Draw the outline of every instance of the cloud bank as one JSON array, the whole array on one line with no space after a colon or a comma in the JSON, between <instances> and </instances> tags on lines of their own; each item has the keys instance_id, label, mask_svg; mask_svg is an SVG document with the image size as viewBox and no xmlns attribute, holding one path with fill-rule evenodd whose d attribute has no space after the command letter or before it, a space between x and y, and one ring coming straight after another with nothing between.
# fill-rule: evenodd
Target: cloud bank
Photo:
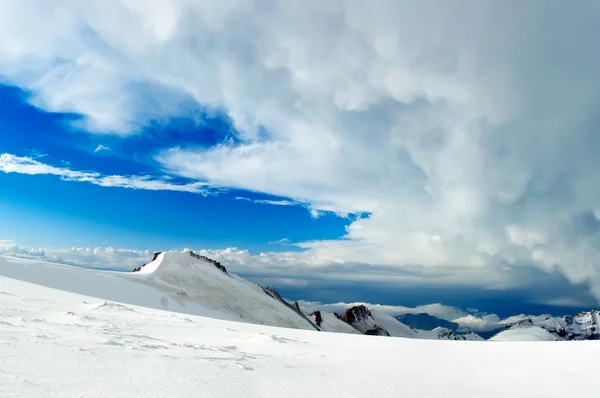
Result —
<instances>
[{"instance_id":1,"label":"cloud bank","mask_svg":"<svg viewBox=\"0 0 600 398\"><path fill-rule=\"evenodd\" d=\"M581 1L576 6L557 0L538 4L470 1L292 1L92 0L84 2L63 0L45 1L0 2L0 80L29 91L31 103L50 112L70 112L83 116L74 127L98 134L139 135L151 123L167 123L171 117L191 117L198 106L226 111L233 123L238 139L209 149L167 147L155 157L158 165L174 175L195 179L201 183L262 192L309 204L313 210L371 214L350 224L343 239L302 243L312 257L328 263L364 263L385 266L398 277L415 268L435 281L436 274L463 281L486 274L491 286L516 281L522 267L536 267L546 273L561 272L572 284L585 284L600 300L600 186L597 182L599 130L600 55L597 49L599 2ZM77 172L49 169L62 178L104 180ZM21 167L40 168L27 162Z\"/></svg>"}]
</instances>

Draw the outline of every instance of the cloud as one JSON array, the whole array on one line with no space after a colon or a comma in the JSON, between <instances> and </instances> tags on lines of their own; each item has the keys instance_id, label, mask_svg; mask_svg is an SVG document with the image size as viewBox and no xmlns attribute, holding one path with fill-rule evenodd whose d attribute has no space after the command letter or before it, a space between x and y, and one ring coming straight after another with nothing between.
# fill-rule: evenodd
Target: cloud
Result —
<instances>
[{"instance_id":1,"label":"cloud","mask_svg":"<svg viewBox=\"0 0 600 398\"><path fill-rule=\"evenodd\" d=\"M395 0L328 2L313 0L300 2L153 0L92 0L84 2L57 0L50 2L23 1L0 4L0 80L27 90L30 102L46 111L80 114L77 126L93 133L128 135L141 133L146 125L168 122L172 117L192 117L198 107L224 110L232 120L236 141L207 148L165 148L155 159L167 172L217 186L257 191L308 204L316 217L322 211L371 214L350 224L343 239L303 243L312 257L327 263L359 263L385 265L400 278L420 266L434 269L418 271L435 279L444 267L452 279L468 281L475 275L484 277L493 286L519 280L504 273L521 273L516 268L534 266L547 273L561 272L573 285L587 285L600 300L600 205L596 171L600 167L598 126L600 55L594 50L600 28L595 19L600 3L586 0L575 7L560 0L552 0L542 9L531 3L465 1L460 3Z\"/></svg>"},{"instance_id":2,"label":"cloud","mask_svg":"<svg viewBox=\"0 0 600 398\"><path fill-rule=\"evenodd\" d=\"M4 240L0 240L0 254L23 258L45 261L78 266L83 266L89 268L124 270L130 270L150 261L152 256L152 252L145 250L118 249L110 248L92 248L88 247L84 248L56 249L35 249L22 247L12 241Z\"/></svg>"},{"instance_id":3,"label":"cloud","mask_svg":"<svg viewBox=\"0 0 600 398\"><path fill-rule=\"evenodd\" d=\"M29 157L20 157L10 154L5 153L0 155L0 171L6 173L14 173L32 175L55 175L66 181L85 182L105 187L115 187L132 189L153 190L163 190L196 193L204 195L208 195L210 191L206 185L198 182L183 184L177 184L172 182L166 177L157 178L148 176L139 176L102 175L96 172L75 171L68 168L51 166Z\"/></svg>"},{"instance_id":4,"label":"cloud","mask_svg":"<svg viewBox=\"0 0 600 398\"><path fill-rule=\"evenodd\" d=\"M102 152L106 152L110 151L110 147L105 146L101 144L99 145L98 145L94 151L95 153Z\"/></svg>"},{"instance_id":5,"label":"cloud","mask_svg":"<svg viewBox=\"0 0 600 398\"><path fill-rule=\"evenodd\" d=\"M291 206L304 205L290 200L281 199L283 200L271 200L257 199L253 199L245 197L241 197L239 196L234 198L237 200L242 200L251 202L259 204L264 204L280 206Z\"/></svg>"}]
</instances>

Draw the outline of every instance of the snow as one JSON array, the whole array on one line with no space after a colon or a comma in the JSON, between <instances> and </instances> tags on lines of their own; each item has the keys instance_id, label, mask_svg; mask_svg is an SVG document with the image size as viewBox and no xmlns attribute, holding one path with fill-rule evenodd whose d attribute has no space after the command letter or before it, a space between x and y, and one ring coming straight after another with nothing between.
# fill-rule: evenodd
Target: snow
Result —
<instances>
[{"instance_id":1,"label":"snow","mask_svg":"<svg viewBox=\"0 0 600 398\"><path fill-rule=\"evenodd\" d=\"M309 330L314 330L311 324L280 302L266 294L259 286L237 276L224 273L208 262L191 257L189 254L169 252L160 254L156 260L143 267L140 272L130 273L99 271L37 261L0 257L0 275L59 289L103 299L135 305L227 320L240 320L245 322Z\"/></svg>"},{"instance_id":2,"label":"snow","mask_svg":"<svg viewBox=\"0 0 600 398\"><path fill-rule=\"evenodd\" d=\"M505 330L500 332L490 339L492 341L555 341L559 340L558 338L547 331L537 326L527 327L517 328Z\"/></svg>"},{"instance_id":3,"label":"snow","mask_svg":"<svg viewBox=\"0 0 600 398\"><path fill-rule=\"evenodd\" d=\"M287 329L227 321L146 308L69 293L0 276L0 396L5 397L267 397L283 395L287 397L322 397L326 396L367 397L374 396L424 398L445 397L594 397L600 387L600 379L595 376L595 359L600 353L600 345L590 341L545 343L483 343L390 338ZM62 268L58 275L64 276L69 273ZM31 272L36 272L37 265L31 264Z\"/></svg>"}]
</instances>

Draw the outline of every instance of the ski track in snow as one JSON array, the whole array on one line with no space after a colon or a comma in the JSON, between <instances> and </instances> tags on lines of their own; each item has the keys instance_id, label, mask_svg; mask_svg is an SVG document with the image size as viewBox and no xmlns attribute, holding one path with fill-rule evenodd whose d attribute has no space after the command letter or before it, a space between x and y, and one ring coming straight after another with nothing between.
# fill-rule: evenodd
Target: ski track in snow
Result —
<instances>
[{"instance_id":1,"label":"ski track in snow","mask_svg":"<svg viewBox=\"0 0 600 398\"><path fill-rule=\"evenodd\" d=\"M0 397L368 397L492 397L595 397L600 386L596 373L595 359L600 353L600 345L593 341L524 343L520 342L487 343L454 341L438 341L339 334L264 326L165 311L71 293L0 276Z\"/></svg>"}]
</instances>

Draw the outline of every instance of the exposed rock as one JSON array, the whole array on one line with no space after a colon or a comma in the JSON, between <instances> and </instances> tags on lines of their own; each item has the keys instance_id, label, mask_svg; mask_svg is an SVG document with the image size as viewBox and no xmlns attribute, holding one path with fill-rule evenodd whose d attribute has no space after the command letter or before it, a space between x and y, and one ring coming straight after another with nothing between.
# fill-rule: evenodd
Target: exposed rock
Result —
<instances>
[{"instance_id":1,"label":"exposed rock","mask_svg":"<svg viewBox=\"0 0 600 398\"><path fill-rule=\"evenodd\" d=\"M311 315L315 317L315 322L319 328L321 325L323 321L322 316L320 311L314 311Z\"/></svg>"},{"instance_id":2,"label":"exposed rock","mask_svg":"<svg viewBox=\"0 0 600 398\"><path fill-rule=\"evenodd\" d=\"M390 336L389 332L375 321L370 310L365 305L359 305L348 308L343 315L340 319L361 333L371 335Z\"/></svg>"},{"instance_id":3,"label":"exposed rock","mask_svg":"<svg viewBox=\"0 0 600 398\"><path fill-rule=\"evenodd\" d=\"M370 311L366 306L362 305L357 305L359 306L354 306L347 309L344 314L341 318L343 320L347 323L351 325L358 322L371 318L372 320L372 315Z\"/></svg>"},{"instance_id":4,"label":"exposed rock","mask_svg":"<svg viewBox=\"0 0 600 398\"><path fill-rule=\"evenodd\" d=\"M206 261L212 264L219 269L225 273L228 274L226 267L216 260L207 257L202 255L200 255L192 251L188 251L189 255L197 259L201 259Z\"/></svg>"},{"instance_id":5,"label":"exposed rock","mask_svg":"<svg viewBox=\"0 0 600 398\"><path fill-rule=\"evenodd\" d=\"M527 327L534 326L534 324L532 320L528 318L527 319L523 319L513 323L507 324L504 328L504 330L517 328L522 327Z\"/></svg>"},{"instance_id":6,"label":"exposed rock","mask_svg":"<svg viewBox=\"0 0 600 398\"><path fill-rule=\"evenodd\" d=\"M376 326L372 329L368 330L363 334L368 335L387 336L389 337L390 335L386 330L379 326Z\"/></svg>"}]
</instances>

